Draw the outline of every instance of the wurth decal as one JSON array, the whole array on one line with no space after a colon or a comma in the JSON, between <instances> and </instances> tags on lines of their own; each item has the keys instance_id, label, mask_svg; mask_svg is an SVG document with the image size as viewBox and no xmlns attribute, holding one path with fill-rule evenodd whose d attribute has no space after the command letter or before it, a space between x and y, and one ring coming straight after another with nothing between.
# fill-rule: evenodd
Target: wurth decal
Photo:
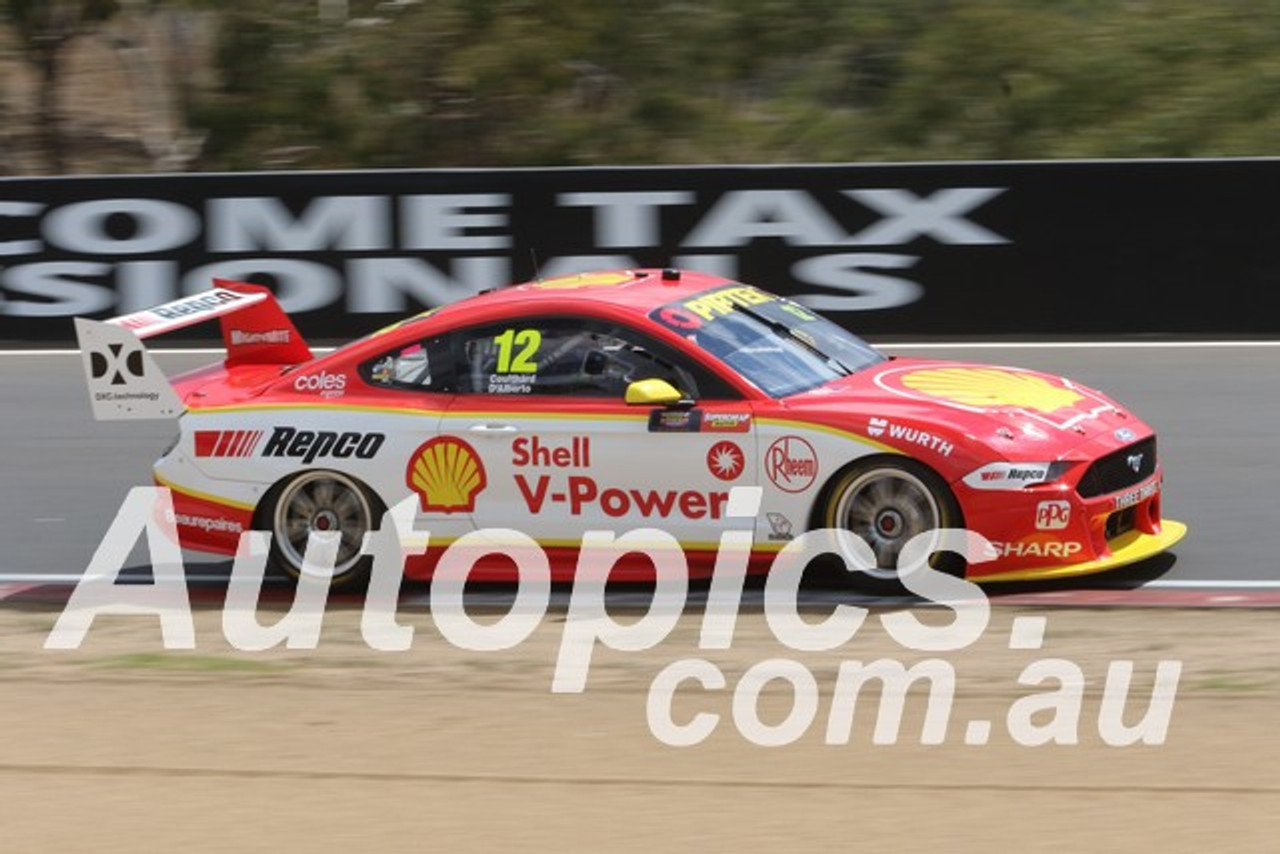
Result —
<instances>
[{"instance_id":1,"label":"wurth decal","mask_svg":"<svg viewBox=\"0 0 1280 854\"><path fill-rule=\"evenodd\" d=\"M195 430L194 435L195 457L248 457L253 455L264 432L260 430Z\"/></svg>"}]
</instances>

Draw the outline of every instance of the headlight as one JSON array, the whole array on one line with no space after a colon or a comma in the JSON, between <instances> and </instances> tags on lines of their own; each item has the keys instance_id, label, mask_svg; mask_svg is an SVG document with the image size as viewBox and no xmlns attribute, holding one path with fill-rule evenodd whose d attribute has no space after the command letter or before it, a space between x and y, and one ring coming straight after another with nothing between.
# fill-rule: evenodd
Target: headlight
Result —
<instances>
[{"instance_id":1,"label":"headlight","mask_svg":"<svg viewBox=\"0 0 1280 854\"><path fill-rule=\"evenodd\" d=\"M968 486L975 489L992 490L1019 490L1026 487L1055 481L1068 471L1074 463L1059 461L1054 462L998 462L985 465L966 475L962 480Z\"/></svg>"}]
</instances>

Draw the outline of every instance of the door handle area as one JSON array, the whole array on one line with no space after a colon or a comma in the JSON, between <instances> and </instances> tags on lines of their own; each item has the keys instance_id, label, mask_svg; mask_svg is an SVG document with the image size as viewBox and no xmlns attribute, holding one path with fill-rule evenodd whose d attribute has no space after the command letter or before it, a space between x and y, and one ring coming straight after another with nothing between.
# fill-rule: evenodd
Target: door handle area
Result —
<instances>
[{"instance_id":1,"label":"door handle area","mask_svg":"<svg viewBox=\"0 0 1280 854\"><path fill-rule=\"evenodd\" d=\"M515 425L494 423L482 423L469 426L469 432L476 434L487 435L508 435L518 432L519 428Z\"/></svg>"}]
</instances>

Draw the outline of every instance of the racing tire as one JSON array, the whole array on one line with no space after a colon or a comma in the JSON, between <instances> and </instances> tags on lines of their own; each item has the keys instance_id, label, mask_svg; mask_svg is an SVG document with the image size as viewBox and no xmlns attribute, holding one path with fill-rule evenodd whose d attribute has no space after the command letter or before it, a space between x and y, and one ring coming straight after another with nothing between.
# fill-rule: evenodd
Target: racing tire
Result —
<instances>
[{"instance_id":1,"label":"racing tire","mask_svg":"<svg viewBox=\"0 0 1280 854\"><path fill-rule=\"evenodd\" d=\"M360 589L367 585L372 567L372 557L360 553L365 535L380 522L384 509L382 504L370 490L352 477L331 470L314 470L298 474L273 489L271 499L264 503L262 523L272 534L269 563L296 583L302 574L305 551L312 530L339 534L341 539L330 586L332 590Z\"/></svg>"},{"instance_id":2,"label":"racing tire","mask_svg":"<svg viewBox=\"0 0 1280 854\"><path fill-rule=\"evenodd\" d=\"M832 576L842 586L880 595L902 594L907 592L898 574L898 557L903 547L916 535L941 528L962 528L964 524L960 507L949 487L933 470L913 460L889 457L876 457L853 464L836 475L826 487L816 523L818 527L847 530L861 538L876 556L876 568L851 571L837 561ZM930 565L936 570L963 577L966 564L961 556L946 551L930 557Z\"/></svg>"}]
</instances>

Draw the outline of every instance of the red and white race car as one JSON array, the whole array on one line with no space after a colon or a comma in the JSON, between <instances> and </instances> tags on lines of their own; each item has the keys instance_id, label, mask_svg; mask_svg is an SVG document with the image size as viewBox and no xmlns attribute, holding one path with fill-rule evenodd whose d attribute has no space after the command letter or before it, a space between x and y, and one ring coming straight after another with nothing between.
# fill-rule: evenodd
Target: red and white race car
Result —
<instances>
[{"instance_id":1,"label":"red and white race car","mask_svg":"<svg viewBox=\"0 0 1280 854\"><path fill-rule=\"evenodd\" d=\"M670 269L586 273L487 292L401 322L316 358L267 288L223 281L206 293L105 322L76 320L96 418L178 417L180 436L153 469L156 483L172 490L177 529L185 547L234 554L241 531L272 531L274 563L296 578L310 532L341 532L335 583L357 584L369 573L361 541L387 508L416 495L416 528L430 531L432 547L405 567L409 577L427 577L449 542L478 529L519 529L548 553L555 578L571 578L584 530L659 528L679 540L691 575L708 575L722 534L733 529L753 531L752 570L766 570L774 553L807 529L844 528L864 539L876 557L876 572L891 576L904 542L932 529L966 527L990 539L994 553L962 570L972 581L1042 579L1106 570L1160 553L1182 538L1186 526L1160 518L1161 471L1153 429L1104 395L1061 377L1005 367L889 357L796 302L716 276ZM218 317L228 355L222 362L166 381L137 339ZM747 519L729 511L731 489L758 485L758 507ZM472 577L511 577L514 567L500 561ZM638 578L653 574L652 563L640 560L618 567Z\"/></svg>"}]
</instances>

